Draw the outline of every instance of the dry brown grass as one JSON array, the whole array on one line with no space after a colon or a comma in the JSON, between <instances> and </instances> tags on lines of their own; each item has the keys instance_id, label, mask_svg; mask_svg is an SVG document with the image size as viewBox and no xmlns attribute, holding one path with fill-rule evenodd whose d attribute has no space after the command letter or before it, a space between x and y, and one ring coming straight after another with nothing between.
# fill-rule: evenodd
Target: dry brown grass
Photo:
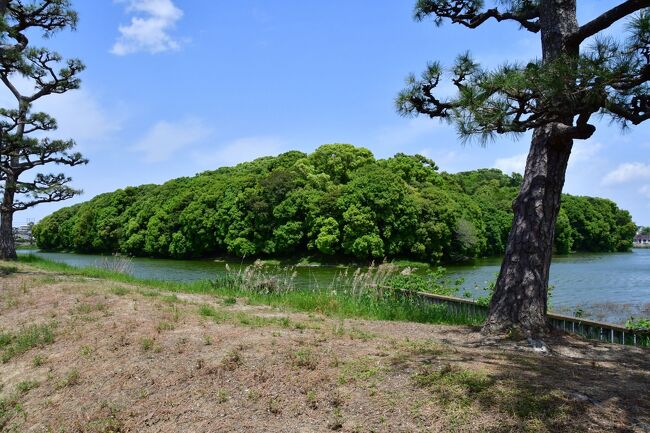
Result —
<instances>
[{"instance_id":1,"label":"dry brown grass","mask_svg":"<svg viewBox=\"0 0 650 433\"><path fill-rule=\"evenodd\" d=\"M167 294L108 281L74 278L39 272L20 264L21 272L0 278L0 332L13 335L29 326L56 323L54 338L13 356L0 365L0 431L7 432L387 432L570 432L641 432L650 430L650 351L587 342L559 336L550 341L551 355L538 354L515 342L485 341L471 328L353 320L342 321L320 316L286 312L247 304L242 298L235 303L200 295Z\"/></svg>"}]
</instances>

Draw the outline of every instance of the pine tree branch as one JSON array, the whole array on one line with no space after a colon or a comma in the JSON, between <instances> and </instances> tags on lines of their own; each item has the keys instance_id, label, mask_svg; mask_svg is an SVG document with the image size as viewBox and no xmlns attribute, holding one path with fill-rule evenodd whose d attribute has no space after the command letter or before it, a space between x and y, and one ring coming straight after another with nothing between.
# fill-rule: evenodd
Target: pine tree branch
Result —
<instances>
[{"instance_id":1,"label":"pine tree branch","mask_svg":"<svg viewBox=\"0 0 650 433\"><path fill-rule=\"evenodd\" d=\"M81 193L81 191L66 187L62 187L62 188L42 193L42 195L38 195L34 200L26 201L19 200L15 201L12 207L14 212L18 211L22 211L40 204L62 201L69 199Z\"/></svg>"},{"instance_id":2,"label":"pine tree branch","mask_svg":"<svg viewBox=\"0 0 650 433\"><path fill-rule=\"evenodd\" d=\"M23 100L23 96L11 82L8 78L8 74L6 72L1 74L0 75L0 79L3 83L10 91L19 102Z\"/></svg>"},{"instance_id":3,"label":"pine tree branch","mask_svg":"<svg viewBox=\"0 0 650 433\"><path fill-rule=\"evenodd\" d=\"M427 16L433 14L439 19L445 18L450 19L452 23L459 24L472 29L476 28L492 18L499 22L504 21L515 21L528 31L535 33L540 32L540 24L536 21L539 17L539 9L535 7L520 11L500 11L496 8L488 9L484 11L479 11L476 2L469 0L458 0L454 1L446 0L420 0L416 8L415 18L420 21Z\"/></svg>"},{"instance_id":4,"label":"pine tree branch","mask_svg":"<svg viewBox=\"0 0 650 433\"><path fill-rule=\"evenodd\" d=\"M642 9L650 7L650 0L628 0L605 12L596 18L580 27L577 32L572 35L569 39L569 44L576 44L578 45L588 38L595 35L601 31L609 27L621 19L629 15Z\"/></svg>"},{"instance_id":5,"label":"pine tree branch","mask_svg":"<svg viewBox=\"0 0 650 433\"><path fill-rule=\"evenodd\" d=\"M603 110L612 113L616 118L624 123L626 122L630 122L635 125L637 125L649 119L650 119L650 96L646 95L634 97L628 105L625 105L621 103L610 101Z\"/></svg>"}]
</instances>

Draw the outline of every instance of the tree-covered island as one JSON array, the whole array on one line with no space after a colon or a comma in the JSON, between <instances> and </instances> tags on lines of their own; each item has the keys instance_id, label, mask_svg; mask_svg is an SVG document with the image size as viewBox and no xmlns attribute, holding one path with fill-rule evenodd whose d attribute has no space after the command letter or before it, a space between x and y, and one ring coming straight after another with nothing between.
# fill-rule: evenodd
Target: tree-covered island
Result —
<instances>
[{"instance_id":1,"label":"tree-covered island","mask_svg":"<svg viewBox=\"0 0 650 433\"><path fill-rule=\"evenodd\" d=\"M389 159L376 159L368 149L347 144L322 145L311 154L293 151L199 174L193 177L174 179L162 185L142 185L100 195L87 202L62 209L43 219L34 229L34 235L40 248L81 252L120 253L138 256L186 258L228 255L239 257L278 256L282 257L313 256L327 260L376 260L406 258L436 263L503 254L512 220L512 204L523 178L518 174L507 175L496 169L485 169L453 174L441 172L433 161L420 155L397 154ZM607 199L564 195L555 238L555 252L563 254L572 251L624 251L630 248L636 228L629 213Z\"/></svg>"}]
</instances>

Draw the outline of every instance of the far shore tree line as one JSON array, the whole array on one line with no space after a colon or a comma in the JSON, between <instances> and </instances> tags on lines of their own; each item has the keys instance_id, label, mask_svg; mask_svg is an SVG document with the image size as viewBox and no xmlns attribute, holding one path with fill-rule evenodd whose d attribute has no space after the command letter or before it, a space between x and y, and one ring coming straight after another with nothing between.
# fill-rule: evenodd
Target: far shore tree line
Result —
<instances>
[{"instance_id":1,"label":"far shore tree line","mask_svg":"<svg viewBox=\"0 0 650 433\"><path fill-rule=\"evenodd\" d=\"M345 144L323 145L310 154L295 151L202 173L193 177L174 179L162 185L143 185L100 195L87 202L62 209L45 218L34 227L33 233L39 247L50 250L64 250L88 253L120 253L138 256L186 258L225 255L240 257L314 255L324 259L382 260L386 258L407 258L437 263L503 254L512 220L512 204L523 179L519 174L507 175L496 169L485 169L453 174L440 172L434 162L420 155L397 154L389 159L376 159L368 149ZM629 213L607 199L564 195L555 236L555 250L562 255L571 251L625 251L631 247L636 228Z\"/></svg>"}]
</instances>

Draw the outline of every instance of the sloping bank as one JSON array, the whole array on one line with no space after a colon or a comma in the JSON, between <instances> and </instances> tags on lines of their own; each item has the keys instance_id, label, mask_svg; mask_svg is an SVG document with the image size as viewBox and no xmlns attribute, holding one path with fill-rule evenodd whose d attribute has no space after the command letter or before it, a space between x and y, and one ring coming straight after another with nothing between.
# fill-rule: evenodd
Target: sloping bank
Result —
<instances>
[{"instance_id":1,"label":"sloping bank","mask_svg":"<svg viewBox=\"0 0 650 433\"><path fill-rule=\"evenodd\" d=\"M158 283L128 282L128 277L99 278L101 271L42 271L53 264L0 264L11 275L0 277L0 431L114 432L247 431L366 432L386 433L424 431L557 432L594 431L603 432L644 431L650 422L650 359L642 349L579 341L566 336L552 342L553 351L544 355L513 341L486 342L470 327L348 319L253 305L243 298L195 293L169 293Z\"/></svg>"}]
</instances>

